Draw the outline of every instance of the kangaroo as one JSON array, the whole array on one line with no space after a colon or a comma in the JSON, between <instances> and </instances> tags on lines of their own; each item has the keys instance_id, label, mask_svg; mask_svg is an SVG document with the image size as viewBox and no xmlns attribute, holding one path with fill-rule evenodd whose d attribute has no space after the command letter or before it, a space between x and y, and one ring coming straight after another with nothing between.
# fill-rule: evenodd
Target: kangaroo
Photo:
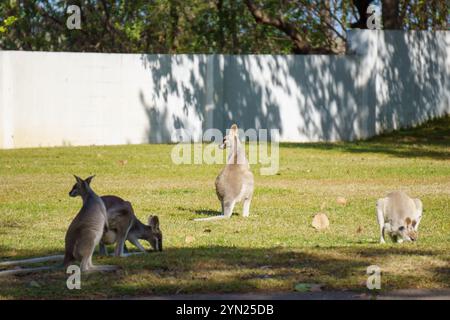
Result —
<instances>
[{"instance_id":1,"label":"kangaroo","mask_svg":"<svg viewBox=\"0 0 450 320\"><path fill-rule=\"evenodd\" d=\"M111 195L100 196L107 210L108 229L104 232L99 244L99 252L103 255L108 255L107 249L106 245L116 244L114 256L126 256L127 250L125 244L126 240L131 242L143 252L146 252L145 248L139 243L139 239L147 240L154 250L162 251L162 233L159 227L159 220L157 216L149 216L149 226L142 223L136 216L130 202L126 201L119 197ZM80 196L76 183L68 195L73 197ZM91 181L86 179L88 185Z\"/></svg>"},{"instance_id":2,"label":"kangaroo","mask_svg":"<svg viewBox=\"0 0 450 320\"><path fill-rule=\"evenodd\" d=\"M418 237L418 229L420 221L422 217L423 207L421 200L416 198L414 199L410 198L407 194L401 191L396 191L388 194L387 197L379 199L376 204L377 214L377 218L380 229L380 243L385 243L384 234L386 231L394 242L402 243L404 241L416 241Z\"/></svg>"},{"instance_id":3,"label":"kangaroo","mask_svg":"<svg viewBox=\"0 0 450 320\"><path fill-rule=\"evenodd\" d=\"M131 203L115 196L101 196L107 209L108 222L110 227L104 234L100 242L100 255L108 255L106 245L110 245L116 243L115 256L126 256L128 252L125 242L127 240L134 244L141 252L147 252L145 248L139 242L140 239L148 241L152 248L158 251L162 251L162 233L159 227L159 218L156 216L150 216L148 220L148 226L141 222L135 215Z\"/></svg>"},{"instance_id":4,"label":"kangaroo","mask_svg":"<svg viewBox=\"0 0 450 320\"><path fill-rule=\"evenodd\" d=\"M143 252L146 252L145 248L139 243L139 239L148 241L151 246L154 250L161 251L163 250L162 239L162 233L159 227L159 220L158 216L154 216L150 215L148 221L148 225L146 225L136 218L133 220L133 224L128 235L127 240L134 244L138 248ZM128 252L126 245L124 248L125 252Z\"/></svg>"},{"instance_id":5,"label":"kangaroo","mask_svg":"<svg viewBox=\"0 0 450 320\"><path fill-rule=\"evenodd\" d=\"M223 143L218 147L222 149L229 147L231 151L230 152L225 166L218 176L215 181L216 193L221 204L222 210L222 215L212 217L195 219L195 221L206 221L227 218L231 217L234 207L237 202L243 201L243 216L248 217L250 213L250 208L254 187L254 178L245 155L245 151L240 142L238 134L238 128L236 124L233 124L230 129L228 135L224 136Z\"/></svg>"},{"instance_id":6,"label":"kangaroo","mask_svg":"<svg viewBox=\"0 0 450 320\"><path fill-rule=\"evenodd\" d=\"M90 185L93 175L85 180L75 176L76 180L75 188L84 201L81 209L71 223L66 233L65 240L65 254L34 258L21 260L0 262L0 266L11 266L25 264L31 264L41 262L63 260L63 265L58 266L46 266L34 268L20 269L0 271L0 276L34 272L38 271L65 268L77 261L81 261L81 271L85 272L89 271L105 271L116 270L117 266L94 266L92 263L92 255L96 246L99 242L105 230L108 230L105 205L98 195L91 189Z\"/></svg>"},{"instance_id":7,"label":"kangaroo","mask_svg":"<svg viewBox=\"0 0 450 320\"><path fill-rule=\"evenodd\" d=\"M82 197L83 204L81 209L70 225L66 234L65 241L65 252L63 265L66 267L77 261L81 261L81 272L93 270L110 270L116 268L113 266L94 266L92 263L92 256L96 246L100 241L105 230L108 230L108 224L106 208L101 198L91 189L90 184L93 176L88 177L85 181L75 175L76 181L76 186L78 194Z\"/></svg>"}]
</instances>

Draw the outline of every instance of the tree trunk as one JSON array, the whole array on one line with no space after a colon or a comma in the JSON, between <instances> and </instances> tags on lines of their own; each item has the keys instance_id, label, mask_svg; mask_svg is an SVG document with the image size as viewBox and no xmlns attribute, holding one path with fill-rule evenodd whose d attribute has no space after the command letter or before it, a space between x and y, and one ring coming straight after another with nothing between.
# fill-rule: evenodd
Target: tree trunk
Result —
<instances>
[{"instance_id":1,"label":"tree trunk","mask_svg":"<svg viewBox=\"0 0 450 320\"><path fill-rule=\"evenodd\" d=\"M223 4L223 0L218 0L216 4L216 7L218 11L218 29L217 38L218 48L220 53L226 53L224 52L225 44L225 21Z\"/></svg>"},{"instance_id":2,"label":"tree trunk","mask_svg":"<svg viewBox=\"0 0 450 320\"><path fill-rule=\"evenodd\" d=\"M369 14L367 14L367 10L369 6L373 1L374 0L352 0L353 4L357 9L359 17L359 20L356 22L351 24L350 26L351 28L368 29L367 21L369 17Z\"/></svg>"},{"instance_id":3,"label":"tree trunk","mask_svg":"<svg viewBox=\"0 0 450 320\"><path fill-rule=\"evenodd\" d=\"M332 32L329 26L333 25L332 24L331 11L330 0L325 0L320 6L320 13L321 25L324 29L323 33L324 33L326 39L326 43L327 49L331 51L333 48L333 37Z\"/></svg>"},{"instance_id":4,"label":"tree trunk","mask_svg":"<svg viewBox=\"0 0 450 320\"><path fill-rule=\"evenodd\" d=\"M178 0L171 0L169 4L170 24L170 49L172 52L176 52L178 45L179 22L179 5Z\"/></svg>"},{"instance_id":5,"label":"tree trunk","mask_svg":"<svg viewBox=\"0 0 450 320\"><path fill-rule=\"evenodd\" d=\"M296 26L278 16L276 17L270 17L259 8L253 1L249 0L245 0L245 3L257 23L268 25L274 27L278 29L284 33L290 38L292 42L294 47L293 52L297 54L306 54L311 53L312 48L301 32L296 28Z\"/></svg>"},{"instance_id":6,"label":"tree trunk","mask_svg":"<svg viewBox=\"0 0 450 320\"><path fill-rule=\"evenodd\" d=\"M392 29L401 29L401 24L399 12L399 1L397 0L382 0L382 11L383 29L389 30Z\"/></svg>"},{"instance_id":7,"label":"tree trunk","mask_svg":"<svg viewBox=\"0 0 450 320\"><path fill-rule=\"evenodd\" d=\"M231 53L235 54L238 53L239 49L238 32L237 20L236 18L239 14L236 9L236 5L235 0L231 0L230 3L230 10L231 14L230 21L230 32L232 37L231 46Z\"/></svg>"}]
</instances>

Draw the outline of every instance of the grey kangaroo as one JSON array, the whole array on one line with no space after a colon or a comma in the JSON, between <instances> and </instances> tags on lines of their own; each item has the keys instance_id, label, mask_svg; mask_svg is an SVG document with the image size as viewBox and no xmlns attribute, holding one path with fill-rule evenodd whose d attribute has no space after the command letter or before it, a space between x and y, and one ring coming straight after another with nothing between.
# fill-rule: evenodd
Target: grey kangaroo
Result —
<instances>
[{"instance_id":1,"label":"grey kangaroo","mask_svg":"<svg viewBox=\"0 0 450 320\"><path fill-rule=\"evenodd\" d=\"M146 252L145 248L139 243L140 239L148 241L152 248L157 251L163 251L162 233L159 227L159 220L158 216L149 216L148 221L148 225L146 225L139 220L135 216L132 226L128 235L127 240L134 244L138 248L143 252ZM128 252L126 245L124 248L125 252Z\"/></svg>"},{"instance_id":2,"label":"grey kangaroo","mask_svg":"<svg viewBox=\"0 0 450 320\"><path fill-rule=\"evenodd\" d=\"M108 271L117 269L117 266L94 266L92 263L92 255L104 232L108 227L105 205L98 195L91 189L90 185L93 175L85 180L75 176L76 180L75 188L78 194L82 197L83 203L82 207L71 223L66 233L65 240L65 254L21 260L0 262L0 266L11 266L25 264L31 264L41 262L63 260L63 265L59 266L46 266L34 268L7 270L0 272L0 276L54 269L65 268L77 261L81 261L81 271L85 272L90 271Z\"/></svg>"},{"instance_id":3,"label":"grey kangaroo","mask_svg":"<svg viewBox=\"0 0 450 320\"><path fill-rule=\"evenodd\" d=\"M114 254L116 256L125 256L128 251L125 244L127 239L143 252L146 252L145 248L139 243L140 239L148 241L152 248L158 251L162 251L162 233L159 227L159 218L156 216L150 216L148 221L149 225L143 224L136 216L130 202L126 201L119 197L111 195L100 196L107 210L108 229L103 234L99 244L99 252L103 255L108 255L106 245L110 245L116 243ZM80 196L76 183L68 194L72 197ZM89 178L85 180L89 185L90 181Z\"/></svg>"},{"instance_id":4,"label":"grey kangaroo","mask_svg":"<svg viewBox=\"0 0 450 320\"><path fill-rule=\"evenodd\" d=\"M65 241L65 245L64 266L66 267L72 264L76 261L81 261L81 272L93 270L111 270L117 268L114 266L94 266L92 263L92 256L97 245L100 241L105 230L108 230L108 224L106 208L101 198L91 189L90 184L93 176L89 177L85 180L75 176L77 193L82 197L83 204L81 209L70 225L66 234Z\"/></svg>"},{"instance_id":5,"label":"grey kangaroo","mask_svg":"<svg viewBox=\"0 0 450 320\"><path fill-rule=\"evenodd\" d=\"M233 124L228 133L223 140L223 142L219 147L223 149L229 147L230 152L225 166L216 179L215 183L216 193L221 204L222 210L222 215L218 216L194 219L196 221L206 221L227 218L231 217L234 207L237 202L243 201L243 216L248 217L250 213L250 208L254 187L254 178L245 155L245 151L240 142L237 125Z\"/></svg>"},{"instance_id":6,"label":"grey kangaroo","mask_svg":"<svg viewBox=\"0 0 450 320\"><path fill-rule=\"evenodd\" d=\"M115 256L125 256L128 251L125 242L127 240L134 244L142 252L147 252L145 248L139 242L140 239L148 241L152 248L157 251L162 251L162 233L159 227L159 220L157 216L150 216L148 220L148 226L141 222L135 215L131 203L115 196L101 196L107 209L109 228L104 234L100 242L100 255L108 255L106 246L117 242L115 252Z\"/></svg>"}]
</instances>

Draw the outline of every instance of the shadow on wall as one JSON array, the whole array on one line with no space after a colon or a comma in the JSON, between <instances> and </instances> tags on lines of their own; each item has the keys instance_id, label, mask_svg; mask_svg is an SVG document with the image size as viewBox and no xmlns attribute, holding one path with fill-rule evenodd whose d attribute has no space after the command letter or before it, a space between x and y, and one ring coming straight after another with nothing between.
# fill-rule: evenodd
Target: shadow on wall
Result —
<instances>
[{"instance_id":1,"label":"shadow on wall","mask_svg":"<svg viewBox=\"0 0 450 320\"><path fill-rule=\"evenodd\" d=\"M450 115L445 117L428 121L424 124L413 128L400 130L385 134L363 141L358 141L351 143L307 143L303 144L293 143L283 143L282 147L309 149L332 150L338 150L351 153L380 153L402 158L428 158L447 161L450 159Z\"/></svg>"},{"instance_id":2,"label":"shadow on wall","mask_svg":"<svg viewBox=\"0 0 450 320\"><path fill-rule=\"evenodd\" d=\"M438 33L439 39L434 33L415 31L411 32L391 31L379 33L379 63L378 74L380 86L378 97L379 110L377 120L382 131L397 129L401 127L417 124L441 115L450 107L449 97L450 91L450 84L446 68L446 61L450 61L447 55L448 48L444 32Z\"/></svg>"},{"instance_id":3,"label":"shadow on wall","mask_svg":"<svg viewBox=\"0 0 450 320\"><path fill-rule=\"evenodd\" d=\"M258 129L279 129L281 135L283 131L283 125L280 115L280 107L272 96L272 91L268 88L284 75L278 74L276 70L272 70L273 76L268 86L264 83L258 82L258 76L261 77L262 68L259 56L229 56L224 56L222 77L223 89L222 97L223 101L223 110L219 110L215 113L214 122L218 129L224 131L229 128L233 123L237 124L239 128L246 130L251 128ZM255 69L255 61L259 65Z\"/></svg>"},{"instance_id":4,"label":"shadow on wall","mask_svg":"<svg viewBox=\"0 0 450 320\"><path fill-rule=\"evenodd\" d=\"M145 99L144 95L142 91L140 91L139 96L141 103L146 113L149 123L148 131L146 134L149 143L165 143L171 141L171 133L166 124L168 120L168 110L165 108L161 110L149 104Z\"/></svg>"},{"instance_id":5,"label":"shadow on wall","mask_svg":"<svg viewBox=\"0 0 450 320\"><path fill-rule=\"evenodd\" d=\"M335 56L315 55L306 56L236 55L213 55L213 78L210 84L206 79L208 55L142 55L142 62L151 75L154 86L150 98L141 91L140 98L149 120L148 142L168 142L174 129L183 128L196 132L210 128L211 124L206 121L208 117L206 107L208 90L212 90L213 104L212 126L224 132L233 123L244 129L279 129L283 141L311 142L322 141L346 141L367 138L380 132L419 123L448 111L450 85L446 68L447 50L444 33L439 34L443 41L436 40L432 32L411 32L392 31L366 35L375 41L365 43L362 36L357 45L368 48L362 55Z\"/></svg>"},{"instance_id":6,"label":"shadow on wall","mask_svg":"<svg viewBox=\"0 0 450 320\"><path fill-rule=\"evenodd\" d=\"M149 122L149 127L147 135L149 143L160 143L175 142L172 138L175 129L183 128L198 135L200 130L194 126L197 122L200 126L204 118L205 92L206 61L204 56L200 55L154 55L150 54L141 56L141 60L146 70L150 73L153 85L153 87L148 97L145 96L145 92L141 90L139 94L141 103L147 115Z\"/></svg>"}]
</instances>

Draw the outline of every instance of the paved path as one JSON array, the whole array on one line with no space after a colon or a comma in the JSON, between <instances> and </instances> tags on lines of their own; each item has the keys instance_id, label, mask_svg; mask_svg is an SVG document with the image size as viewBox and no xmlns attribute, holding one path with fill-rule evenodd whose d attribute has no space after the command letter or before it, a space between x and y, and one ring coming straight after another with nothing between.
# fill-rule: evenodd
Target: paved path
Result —
<instances>
[{"instance_id":1,"label":"paved path","mask_svg":"<svg viewBox=\"0 0 450 320\"><path fill-rule=\"evenodd\" d=\"M386 300L411 299L415 300L419 299L426 300L450 300L450 289L443 290L406 289L408 290L399 290L374 296L366 293L358 293L347 291L331 291L309 292L304 293L296 292L264 293L220 294L184 294L161 296L124 297L124 299L143 300L368 300L372 299L381 300Z\"/></svg>"}]
</instances>

